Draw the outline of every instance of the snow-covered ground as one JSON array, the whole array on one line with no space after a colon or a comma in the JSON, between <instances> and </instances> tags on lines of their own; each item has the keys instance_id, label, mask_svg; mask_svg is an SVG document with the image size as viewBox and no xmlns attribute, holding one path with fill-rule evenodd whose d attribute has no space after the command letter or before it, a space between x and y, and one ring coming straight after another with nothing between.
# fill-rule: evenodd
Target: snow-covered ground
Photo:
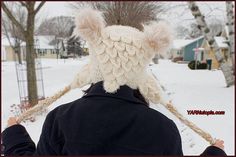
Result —
<instances>
[{"instance_id":1,"label":"snow-covered ground","mask_svg":"<svg viewBox=\"0 0 236 157\"><path fill-rule=\"evenodd\" d=\"M167 60L160 60L158 65L153 65L149 67L157 77L165 89L167 96L184 116L193 122L198 126L209 133L214 137L222 139L225 141L225 150L228 155L234 155L235 139L234 121L235 117L234 100L234 87L226 88L222 72L218 70L214 71L204 70L189 70L186 64L177 64ZM86 63L87 57L75 60L65 60L42 59L45 95L50 96L70 83L80 67ZM2 122L1 124L3 130L5 128L8 117L12 115L10 111L10 105L19 103L19 96L14 62L2 62L2 67L1 71L2 77ZM208 143L182 123L167 110L163 106L151 104L151 107L163 113L175 122L181 134L182 140L183 151L185 155L199 155L208 145ZM47 113L37 117L35 122L28 122L23 124L30 134L32 139L37 143L39 138L44 120ZM74 100L82 96L82 92L81 89L75 89L65 95L49 107L49 111L60 105ZM186 110L202 110L225 111L225 115L188 115Z\"/></svg>"}]
</instances>

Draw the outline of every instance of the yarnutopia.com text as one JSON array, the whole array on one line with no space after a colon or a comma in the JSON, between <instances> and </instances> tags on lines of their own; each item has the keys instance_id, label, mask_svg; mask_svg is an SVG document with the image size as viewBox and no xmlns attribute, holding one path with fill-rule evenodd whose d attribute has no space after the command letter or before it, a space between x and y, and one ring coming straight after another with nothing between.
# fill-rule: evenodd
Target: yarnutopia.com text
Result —
<instances>
[{"instance_id":1,"label":"yarnutopia.com text","mask_svg":"<svg viewBox=\"0 0 236 157\"><path fill-rule=\"evenodd\" d=\"M187 110L188 115L208 115L206 116L211 115L224 115L225 113L225 111L215 111L209 110L211 111L203 110Z\"/></svg>"}]
</instances>

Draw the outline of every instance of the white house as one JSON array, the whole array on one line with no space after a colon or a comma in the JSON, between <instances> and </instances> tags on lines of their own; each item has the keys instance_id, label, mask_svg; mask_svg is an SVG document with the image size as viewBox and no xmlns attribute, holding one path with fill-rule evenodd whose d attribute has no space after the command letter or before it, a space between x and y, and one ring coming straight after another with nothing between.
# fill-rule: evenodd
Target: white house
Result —
<instances>
[{"instance_id":1,"label":"white house","mask_svg":"<svg viewBox=\"0 0 236 157\"><path fill-rule=\"evenodd\" d=\"M57 57L56 50L55 46L51 44L50 44L55 38L55 36L36 36L34 37L35 43L35 48L37 55L37 57L46 58L55 58Z\"/></svg>"}]
</instances>

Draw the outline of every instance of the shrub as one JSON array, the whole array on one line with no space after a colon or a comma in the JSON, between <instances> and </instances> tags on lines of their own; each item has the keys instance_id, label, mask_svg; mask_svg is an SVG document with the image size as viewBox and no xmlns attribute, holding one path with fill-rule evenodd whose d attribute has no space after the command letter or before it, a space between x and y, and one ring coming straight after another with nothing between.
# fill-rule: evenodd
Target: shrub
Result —
<instances>
[{"instance_id":1,"label":"shrub","mask_svg":"<svg viewBox=\"0 0 236 157\"><path fill-rule=\"evenodd\" d=\"M207 69L207 64L205 63L200 63L197 67L197 69Z\"/></svg>"},{"instance_id":2,"label":"shrub","mask_svg":"<svg viewBox=\"0 0 236 157\"><path fill-rule=\"evenodd\" d=\"M197 62L197 69L207 69L207 64L206 63L202 63L198 61ZM193 70L195 69L195 60L194 60L190 62L189 61L188 67Z\"/></svg>"},{"instance_id":3,"label":"shrub","mask_svg":"<svg viewBox=\"0 0 236 157\"><path fill-rule=\"evenodd\" d=\"M172 62L183 61L183 57L176 57L172 59Z\"/></svg>"}]
</instances>

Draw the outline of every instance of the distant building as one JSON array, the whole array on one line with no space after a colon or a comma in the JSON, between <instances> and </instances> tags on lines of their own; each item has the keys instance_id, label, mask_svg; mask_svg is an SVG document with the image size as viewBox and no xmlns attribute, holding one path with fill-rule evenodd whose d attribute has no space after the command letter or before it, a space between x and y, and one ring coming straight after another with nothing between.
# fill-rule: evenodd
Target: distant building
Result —
<instances>
[{"instance_id":1,"label":"distant building","mask_svg":"<svg viewBox=\"0 0 236 157\"><path fill-rule=\"evenodd\" d=\"M170 52L172 56L172 58L181 57L183 58L183 61L187 61L188 62L194 60L195 60L195 54L194 49L197 48L201 47L202 43L204 39L204 37L202 36L195 39L188 40L184 40L178 39L173 41L173 44L171 49ZM200 54L200 58L204 58L203 57L204 53Z\"/></svg>"},{"instance_id":2,"label":"distant building","mask_svg":"<svg viewBox=\"0 0 236 157\"><path fill-rule=\"evenodd\" d=\"M182 57L183 57L184 51L185 46L191 42L193 40L178 39L174 40L173 39L173 44L170 51L171 58Z\"/></svg>"},{"instance_id":3,"label":"distant building","mask_svg":"<svg viewBox=\"0 0 236 157\"><path fill-rule=\"evenodd\" d=\"M204 57L205 61L207 59L212 59L212 69L217 69L219 68L219 64L215 57L215 50L218 49L222 54L222 55L227 62L231 64L231 60L229 58L229 47L227 43L226 44L227 40L225 37L219 36L221 37L214 37L214 38L216 42L214 44L215 48L214 50L210 48L210 46L206 40L204 40L202 46L205 50L204 53L205 53Z\"/></svg>"},{"instance_id":4,"label":"distant building","mask_svg":"<svg viewBox=\"0 0 236 157\"><path fill-rule=\"evenodd\" d=\"M35 49L36 57L45 58L57 58L56 50L54 45L50 44L51 42L55 37L53 36L34 36L34 40L35 46L34 44ZM9 61L14 61L16 56L14 51L10 44L10 43L7 38L2 37L1 46L1 51L2 49L1 56L2 60ZM26 55L26 44L25 42L21 42L21 49L22 59L25 59ZM10 38L11 43L14 47L14 38Z\"/></svg>"},{"instance_id":5,"label":"distant building","mask_svg":"<svg viewBox=\"0 0 236 157\"><path fill-rule=\"evenodd\" d=\"M2 36L1 45L1 61L12 61L16 60L15 57L16 59L16 55L12 46L14 46L15 43L14 38L10 38L10 43L9 41L6 37ZM26 56L24 56L25 52L25 44L26 46L25 42L22 41L20 46L21 48L21 56L22 58Z\"/></svg>"},{"instance_id":6,"label":"distant building","mask_svg":"<svg viewBox=\"0 0 236 157\"><path fill-rule=\"evenodd\" d=\"M184 47L184 51L183 58L184 61L191 61L195 60L195 54L194 49L196 48L200 48L204 39L204 37L202 36L200 37L199 37L195 39L194 39ZM202 60L204 58L203 54L204 56L204 52L202 52L198 55L200 56L200 60Z\"/></svg>"},{"instance_id":7,"label":"distant building","mask_svg":"<svg viewBox=\"0 0 236 157\"><path fill-rule=\"evenodd\" d=\"M57 54L56 50L55 45L54 46L51 42L55 39L55 36L34 36L35 44L35 48L37 56L37 57L44 58L57 58Z\"/></svg>"},{"instance_id":8,"label":"distant building","mask_svg":"<svg viewBox=\"0 0 236 157\"><path fill-rule=\"evenodd\" d=\"M205 49L205 54L204 59L212 59L212 69L218 69L220 65L219 64L215 57L215 49L218 49L221 53L225 60L230 64L232 64L232 62L229 55L230 55L230 52L228 42L229 33L228 28L229 27L225 26L222 31L220 35L221 36L218 36L214 37L215 41L214 46L215 47L214 49L210 49L210 46L206 40L205 39L202 45Z\"/></svg>"}]
</instances>

